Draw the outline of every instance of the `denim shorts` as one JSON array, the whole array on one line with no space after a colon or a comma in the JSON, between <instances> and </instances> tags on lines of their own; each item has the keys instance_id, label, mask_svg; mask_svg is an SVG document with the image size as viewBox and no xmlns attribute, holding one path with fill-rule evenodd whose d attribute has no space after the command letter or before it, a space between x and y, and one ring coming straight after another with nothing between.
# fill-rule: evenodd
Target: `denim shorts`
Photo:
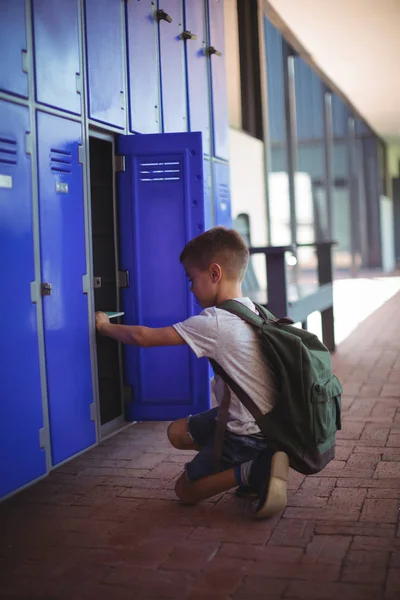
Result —
<instances>
[{"instance_id":1,"label":"denim shorts","mask_svg":"<svg viewBox=\"0 0 400 600\"><path fill-rule=\"evenodd\" d=\"M267 447L266 439L260 434L256 435L238 435L226 430L224 438L221 461L219 465L215 465L213 458L213 447L216 429L218 412L218 408L214 408L205 412L192 416L188 417L188 429L191 438L201 449L191 462L186 464L186 474L189 480L193 482L214 473L223 471L247 461L256 459Z\"/></svg>"}]
</instances>

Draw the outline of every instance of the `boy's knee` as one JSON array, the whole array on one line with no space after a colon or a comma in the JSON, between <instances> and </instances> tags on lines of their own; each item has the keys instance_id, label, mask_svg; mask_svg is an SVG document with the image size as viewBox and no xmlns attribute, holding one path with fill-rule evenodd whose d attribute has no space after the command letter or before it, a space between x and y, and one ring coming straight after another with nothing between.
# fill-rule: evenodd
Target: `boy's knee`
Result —
<instances>
[{"instance_id":1,"label":"boy's knee","mask_svg":"<svg viewBox=\"0 0 400 600\"><path fill-rule=\"evenodd\" d=\"M187 421L186 419L179 419L173 422L168 426L167 433L168 438L172 446L178 449L184 449L186 444L185 443L188 436Z\"/></svg>"}]
</instances>

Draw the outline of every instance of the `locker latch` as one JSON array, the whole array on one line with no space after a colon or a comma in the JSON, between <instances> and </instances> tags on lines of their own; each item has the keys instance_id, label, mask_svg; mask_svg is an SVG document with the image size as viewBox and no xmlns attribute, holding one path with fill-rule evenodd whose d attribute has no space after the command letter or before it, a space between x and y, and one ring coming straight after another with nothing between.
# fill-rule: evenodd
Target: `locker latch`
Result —
<instances>
[{"instance_id":1,"label":"locker latch","mask_svg":"<svg viewBox=\"0 0 400 600\"><path fill-rule=\"evenodd\" d=\"M100 277L94 277L93 280L93 286L96 290L97 289L102 287L102 278Z\"/></svg>"},{"instance_id":2,"label":"locker latch","mask_svg":"<svg viewBox=\"0 0 400 600\"><path fill-rule=\"evenodd\" d=\"M165 12L164 10L160 9L158 9L156 13L157 19L158 21L163 20L164 20L169 23L173 22L172 21L172 17Z\"/></svg>"},{"instance_id":3,"label":"locker latch","mask_svg":"<svg viewBox=\"0 0 400 600\"><path fill-rule=\"evenodd\" d=\"M50 283L41 283L41 296L50 296L52 293L52 284Z\"/></svg>"},{"instance_id":4,"label":"locker latch","mask_svg":"<svg viewBox=\"0 0 400 600\"><path fill-rule=\"evenodd\" d=\"M222 56L222 53L215 48L216 47L210 46L206 48L206 53L210 55Z\"/></svg>"},{"instance_id":5,"label":"locker latch","mask_svg":"<svg viewBox=\"0 0 400 600\"><path fill-rule=\"evenodd\" d=\"M186 30L182 32L180 36L182 40L197 40L197 35L193 34L191 31L187 30Z\"/></svg>"},{"instance_id":6,"label":"locker latch","mask_svg":"<svg viewBox=\"0 0 400 600\"><path fill-rule=\"evenodd\" d=\"M128 288L129 286L129 271L118 271L117 276L117 284L119 288Z\"/></svg>"}]
</instances>

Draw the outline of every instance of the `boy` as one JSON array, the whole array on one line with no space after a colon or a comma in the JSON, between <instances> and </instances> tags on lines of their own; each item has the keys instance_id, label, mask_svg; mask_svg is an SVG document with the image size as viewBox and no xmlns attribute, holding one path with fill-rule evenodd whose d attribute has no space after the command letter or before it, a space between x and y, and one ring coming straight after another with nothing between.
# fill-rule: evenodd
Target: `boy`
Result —
<instances>
[{"instance_id":1,"label":"boy","mask_svg":"<svg viewBox=\"0 0 400 600\"><path fill-rule=\"evenodd\" d=\"M274 384L260 347L257 331L237 316L216 307L225 300L235 299L256 312L256 308L249 298L242 296L241 284L249 262L249 250L241 237L236 231L217 226L192 240L184 248L180 258L190 283L192 292L203 309L201 314L169 327L156 329L139 326L113 325L104 313L96 313L96 327L100 333L124 343L138 345L143 347L186 344L193 350L197 357L208 357L218 363L249 395L264 414L271 410L275 400ZM241 490L254 491L258 496L257 518L269 517L283 509L286 504L286 485L289 467L287 454L280 452L272 455L265 440L253 418L234 393L227 389L230 395L227 424L223 444L221 460L216 464L213 455L213 447L218 417L218 408L171 423L168 429L168 438L173 446L180 449L198 450L198 454L186 466L175 487L178 498L185 503L194 503L239 485ZM213 391L217 405L221 405L225 389L223 380L217 375L214 380Z\"/></svg>"}]
</instances>

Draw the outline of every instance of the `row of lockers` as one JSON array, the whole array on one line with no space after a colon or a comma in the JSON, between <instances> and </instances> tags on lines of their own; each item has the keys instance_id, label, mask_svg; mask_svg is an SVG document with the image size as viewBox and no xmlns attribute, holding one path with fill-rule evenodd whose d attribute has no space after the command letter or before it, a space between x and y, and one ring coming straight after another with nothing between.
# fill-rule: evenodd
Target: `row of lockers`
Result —
<instances>
[{"instance_id":1,"label":"row of lockers","mask_svg":"<svg viewBox=\"0 0 400 600\"><path fill-rule=\"evenodd\" d=\"M46 446L51 448L50 468L73 456L96 442L96 412L94 402L89 319L93 286L90 275L87 250L90 246L85 219L90 203L84 191L85 160L90 160L81 122L37 110L33 128L28 107L0 100L0 271L2 275L0 311L3 316L3 333L0 340L1 369L0 386L0 422L7 424L0 438L0 498L46 473ZM119 191L120 269L129 272L131 284L123 292L123 307L127 322L160 327L188 317L196 310L179 259L180 252L187 241L212 225L212 213L216 223L230 226L229 169L226 163L204 158L201 133L115 135L117 153L125 156L126 170L120 174ZM125 371L126 382L134 389L135 400L126 413L129 420L172 419L208 408L208 365L195 361L186 347L142 350L130 347L126 352ZM32 190L32 164L38 164L33 179L37 184L37 202ZM38 328L38 314L42 315L43 337Z\"/></svg>"},{"instance_id":2,"label":"row of lockers","mask_svg":"<svg viewBox=\"0 0 400 600\"><path fill-rule=\"evenodd\" d=\"M83 112L84 65L82 48L84 44L86 53L88 116L95 121L126 130L126 121L131 132L144 133L202 131L204 152L228 160L228 118L224 50L224 13L223 0L44 0L31 0L36 102L79 115ZM0 36L0 55L8 58L0 65L0 90L28 98L28 39L31 28L27 21L25 0L5 0L1 3ZM80 36L81 2L83 2L84 40Z\"/></svg>"}]
</instances>

